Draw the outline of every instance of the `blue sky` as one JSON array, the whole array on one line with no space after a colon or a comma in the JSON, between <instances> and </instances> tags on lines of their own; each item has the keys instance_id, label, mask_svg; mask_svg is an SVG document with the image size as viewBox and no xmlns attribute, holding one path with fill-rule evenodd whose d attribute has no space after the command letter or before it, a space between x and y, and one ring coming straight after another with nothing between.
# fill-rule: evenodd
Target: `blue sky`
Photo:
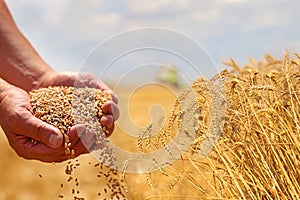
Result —
<instances>
[{"instance_id":1,"label":"blue sky","mask_svg":"<svg viewBox=\"0 0 300 200\"><path fill-rule=\"evenodd\" d=\"M181 32L194 39L204 47L219 68L223 67L222 62L232 57L241 65L247 64L249 55L260 61L265 53L269 53L281 57L285 49L295 53L300 50L300 29L298 17L300 8L299 0L198 0L153 0L149 1L127 0L122 1L114 0L44 0L12 0L7 3L19 27L45 60L54 68L59 71L71 71L78 70L89 53L96 45L110 37L123 31L145 27L159 27L166 28Z\"/></svg>"}]
</instances>

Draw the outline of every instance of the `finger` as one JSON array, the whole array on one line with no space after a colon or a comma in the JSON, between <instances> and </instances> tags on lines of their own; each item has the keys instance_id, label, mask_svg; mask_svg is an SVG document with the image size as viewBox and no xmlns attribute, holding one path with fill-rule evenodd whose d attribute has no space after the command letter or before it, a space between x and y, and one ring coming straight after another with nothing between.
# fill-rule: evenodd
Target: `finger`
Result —
<instances>
[{"instance_id":1,"label":"finger","mask_svg":"<svg viewBox=\"0 0 300 200\"><path fill-rule=\"evenodd\" d=\"M90 146L94 143L95 143L96 139L95 133L89 130L88 130L82 135L81 135L80 139L84 145L85 145L88 150Z\"/></svg>"},{"instance_id":2,"label":"finger","mask_svg":"<svg viewBox=\"0 0 300 200\"><path fill-rule=\"evenodd\" d=\"M98 82L94 75L89 73L78 73L77 77L76 78L76 87L87 87L98 88Z\"/></svg>"},{"instance_id":3,"label":"finger","mask_svg":"<svg viewBox=\"0 0 300 200\"><path fill-rule=\"evenodd\" d=\"M84 125L80 124L79 124L74 126L69 130L68 134L70 139L71 145L72 143L71 148L74 149L75 153L75 156L79 154L79 155L83 153L87 153L89 149L95 142L95 134L87 129L86 128Z\"/></svg>"},{"instance_id":4,"label":"finger","mask_svg":"<svg viewBox=\"0 0 300 200\"><path fill-rule=\"evenodd\" d=\"M103 106L102 109L102 110L104 114L112 114L115 121L116 120L118 119L120 114L118 106L113 102L111 101L106 102Z\"/></svg>"},{"instance_id":5,"label":"finger","mask_svg":"<svg viewBox=\"0 0 300 200\"><path fill-rule=\"evenodd\" d=\"M55 72L46 77L46 79L48 79L51 81L46 81L46 86L44 83L43 87L50 86L69 86L69 87L74 86L77 78L78 73L69 72L65 72L59 73Z\"/></svg>"},{"instance_id":6,"label":"finger","mask_svg":"<svg viewBox=\"0 0 300 200\"><path fill-rule=\"evenodd\" d=\"M57 78L56 77L57 83L55 84L60 86L60 85L72 87L74 86L76 81L77 73L68 72L70 73L64 72L64 73L60 73L57 75L61 77Z\"/></svg>"},{"instance_id":7,"label":"finger","mask_svg":"<svg viewBox=\"0 0 300 200\"><path fill-rule=\"evenodd\" d=\"M68 135L71 145L70 149L74 150L74 157L76 157L82 154L84 154L89 153L91 148L95 143L95 139L90 139L95 135L91 135L87 130L84 125L81 124L73 126L68 132ZM31 141L27 143L27 146L31 148L31 151L26 151L28 152L32 152L26 155L28 156L21 156L28 159L37 159L44 162L61 162L66 160L70 158L70 155L65 155L65 150L63 146L58 149L53 149L41 143L35 144L34 145ZM84 137L87 142L83 142L82 137Z\"/></svg>"},{"instance_id":8,"label":"finger","mask_svg":"<svg viewBox=\"0 0 300 200\"><path fill-rule=\"evenodd\" d=\"M90 139L86 138L89 142L86 142L81 139L76 143L72 146L71 146L73 150L74 148L75 153L75 157L79 156L79 155L88 153L92 151L92 148L95 144L95 138ZM86 137L88 137L87 135Z\"/></svg>"},{"instance_id":9,"label":"finger","mask_svg":"<svg viewBox=\"0 0 300 200\"><path fill-rule=\"evenodd\" d=\"M70 158L70 155L66 155L65 152L65 148L62 144L59 148L55 149L49 147L42 143L33 144L30 140L24 144L24 148L27 148L28 150L29 155L26 156L27 159L31 159L31 158L40 160L46 162L61 162ZM80 137L85 131L85 126L81 124L79 124L70 128L70 129L67 133L71 144L75 144L79 142L81 142ZM79 151L80 155L84 152ZM71 149L73 148L71 145Z\"/></svg>"},{"instance_id":10,"label":"finger","mask_svg":"<svg viewBox=\"0 0 300 200\"><path fill-rule=\"evenodd\" d=\"M31 139L25 136L17 136L17 139L19 144L23 144L20 149L19 147L15 148L18 155L26 159L36 159L45 162L61 162L65 160L67 160L68 157L64 154L64 147L62 146L56 149L51 148L46 145L42 143L38 143L36 144L32 143Z\"/></svg>"},{"instance_id":11,"label":"finger","mask_svg":"<svg viewBox=\"0 0 300 200\"><path fill-rule=\"evenodd\" d=\"M70 86L78 88L86 87L91 87L96 88L97 86L97 82L93 76L92 74L86 73L68 72L63 72L59 73L55 73L53 76L55 77L51 79L55 81L50 82L50 85L57 85Z\"/></svg>"},{"instance_id":12,"label":"finger","mask_svg":"<svg viewBox=\"0 0 300 200\"><path fill-rule=\"evenodd\" d=\"M76 144L75 143L73 147L72 145L72 150L73 148L75 153L74 156L76 157L81 156L79 155L85 154L90 152L82 142L82 141L79 140Z\"/></svg>"},{"instance_id":13,"label":"finger","mask_svg":"<svg viewBox=\"0 0 300 200\"><path fill-rule=\"evenodd\" d=\"M105 90L112 94L114 92L109 88L111 87L109 87L103 82L99 80L98 79L96 88L99 89Z\"/></svg>"},{"instance_id":14,"label":"finger","mask_svg":"<svg viewBox=\"0 0 300 200\"><path fill-rule=\"evenodd\" d=\"M27 146L26 148L31 150L26 151L27 154L25 154L22 151L20 156L21 156L27 159L37 159L44 162L61 162L66 160L70 158L70 155L65 155L65 150L63 146L57 149L53 149L41 143L35 144L34 144L30 141L29 141L23 146ZM70 141L72 145L71 145L70 149L74 150L74 157L76 157L82 154L89 153L89 150L80 138L81 135L81 137L85 134L86 130L85 126L80 124L81 125L76 125L71 128L68 132L68 136ZM91 147L94 144L90 144Z\"/></svg>"},{"instance_id":15,"label":"finger","mask_svg":"<svg viewBox=\"0 0 300 200\"><path fill-rule=\"evenodd\" d=\"M114 129L114 125L115 127L114 123L113 118L111 115L107 115L103 116L100 120L101 125L103 126L103 130L105 133L106 137L109 137L112 133Z\"/></svg>"},{"instance_id":16,"label":"finger","mask_svg":"<svg viewBox=\"0 0 300 200\"><path fill-rule=\"evenodd\" d=\"M91 152L95 150L100 148L100 146L95 143L90 147L89 152Z\"/></svg>"},{"instance_id":17,"label":"finger","mask_svg":"<svg viewBox=\"0 0 300 200\"><path fill-rule=\"evenodd\" d=\"M112 128L113 124L114 124L114 120L112 115L106 115L102 117L101 116L100 122L102 126L106 127L106 129L108 129Z\"/></svg>"},{"instance_id":18,"label":"finger","mask_svg":"<svg viewBox=\"0 0 300 200\"><path fill-rule=\"evenodd\" d=\"M62 72L61 74L60 72L60 80L58 80L58 81L60 85L68 86L72 86L76 88L82 88L87 87L94 88L98 88L98 82L97 80L92 74L88 73L67 72L66 72Z\"/></svg>"},{"instance_id":19,"label":"finger","mask_svg":"<svg viewBox=\"0 0 300 200\"><path fill-rule=\"evenodd\" d=\"M27 116L23 116L25 120L21 122L23 124L19 126L22 130L21 130L24 134L24 135L29 137L35 140L45 144L49 147L54 148L58 148L62 145L63 141L63 137L62 133L58 129L51 125L44 122L30 114L24 114Z\"/></svg>"},{"instance_id":20,"label":"finger","mask_svg":"<svg viewBox=\"0 0 300 200\"><path fill-rule=\"evenodd\" d=\"M86 127L82 124L78 124L74 126L73 126L69 129L67 134L69 137L70 141L75 143L76 142L77 142L84 133L86 131Z\"/></svg>"},{"instance_id":21,"label":"finger","mask_svg":"<svg viewBox=\"0 0 300 200\"><path fill-rule=\"evenodd\" d=\"M119 103L117 95L115 93L111 93L112 99L113 102L118 105L118 101Z\"/></svg>"},{"instance_id":22,"label":"finger","mask_svg":"<svg viewBox=\"0 0 300 200\"><path fill-rule=\"evenodd\" d=\"M107 137L111 136L111 134L112 134L114 130L115 125L113 122L113 125L109 128L106 129L109 131L105 133Z\"/></svg>"}]
</instances>

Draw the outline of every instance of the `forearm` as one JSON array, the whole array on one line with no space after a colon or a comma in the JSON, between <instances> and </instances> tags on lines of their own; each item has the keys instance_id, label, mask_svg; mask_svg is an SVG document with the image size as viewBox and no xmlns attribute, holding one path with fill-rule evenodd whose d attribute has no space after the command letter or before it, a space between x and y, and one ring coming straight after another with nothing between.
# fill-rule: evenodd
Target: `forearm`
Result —
<instances>
[{"instance_id":1,"label":"forearm","mask_svg":"<svg viewBox=\"0 0 300 200\"><path fill-rule=\"evenodd\" d=\"M28 41L24 36L18 29L3 0L0 0L0 77L8 82L25 90L28 91L35 87L36 82L48 73L53 71L43 60L34 49Z\"/></svg>"}]
</instances>

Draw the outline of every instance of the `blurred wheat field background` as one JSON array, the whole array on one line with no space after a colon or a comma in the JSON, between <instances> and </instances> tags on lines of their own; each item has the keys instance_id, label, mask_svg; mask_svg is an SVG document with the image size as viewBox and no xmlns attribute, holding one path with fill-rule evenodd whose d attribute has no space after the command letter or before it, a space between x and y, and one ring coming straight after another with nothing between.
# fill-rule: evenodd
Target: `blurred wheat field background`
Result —
<instances>
[{"instance_id":1,"label":"blurred wheat field background","mask_svg":"<svg viewBox=\"0 0 300 200\"><path fill-rule=\"evenodd\" d=\"M241 68L233 59L225 63L230 67L213 78L221 80L224 86L227 106L227 110L222 133L215 148L205 157L199 157L199 151L211 124L211 106L213 99L209 92L208 81L200 77L193 85L193 90L197 95L197 106L199 110L196 116L199 122L194 141L189 150L181 156L179 160L164 168L159 168L155 171L143 174L132 174L123 172L123 179L128 191L126 195L128 199L285 199L300 199L300 122L299 118L300 104L299 98L300 88L300 55L291 56L287 53L281 58L274 58L268 54L262 62L251 59L249 64ZM1 131L0 142L1 148L0 155L1 166L0 199L59 199L59 195L64 195L64 199L72 199L71 191L74 186L65 182L67 178L64 173L66 163L54 164L45 164L41 162L22 160L10 149ZM157 136L153 136L150 140L146 138L137 139L126 136L122 130L117 129L111 139L118 145L132 151L138 151L143 147L145 152L165 147L165 143L171 140L175 135L181 120L180 107L169 102L176 102L174 95L161 88L150 87L139 91L131 98L136 99L135 105L129 105L132 117L136 123L143 126L149 123L149 119L141 109L156 102L156 98L163 97L168 117L167 124L162 129ZM79 196L89 199L103 199L96 195L105 183L96 179L97 170L93 166L96 161L89 154L77 158L81 164L75 175L81 180Z\"/></svg>"}]
</instances>

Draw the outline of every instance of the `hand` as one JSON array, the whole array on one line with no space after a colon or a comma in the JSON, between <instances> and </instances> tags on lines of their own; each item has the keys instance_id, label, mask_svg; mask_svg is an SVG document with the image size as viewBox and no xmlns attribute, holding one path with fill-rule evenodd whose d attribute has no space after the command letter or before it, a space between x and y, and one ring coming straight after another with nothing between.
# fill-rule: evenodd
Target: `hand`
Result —
<instances>
[{"instance_id":1,"label":"hand","mask_svg":"<svg viewBox=\"0 0 300 200\"><path fill-rule=\"evenodd\" d=\"M60 131L56 128L44 122L33 116L30 103L30 99L27 92L17 87L10 87L0 94L0 111L1 115L0 119L0 123L8 139L10 145L16 152L20 156L27 159L35 159L46 162L62 161L67 159L66 154L64 156L63 137ZM76 140L78 140L74 134L70 139L75 144ZM37 144L32 143L32 139L40 142Z\"/></svg>"}]
</instances>

